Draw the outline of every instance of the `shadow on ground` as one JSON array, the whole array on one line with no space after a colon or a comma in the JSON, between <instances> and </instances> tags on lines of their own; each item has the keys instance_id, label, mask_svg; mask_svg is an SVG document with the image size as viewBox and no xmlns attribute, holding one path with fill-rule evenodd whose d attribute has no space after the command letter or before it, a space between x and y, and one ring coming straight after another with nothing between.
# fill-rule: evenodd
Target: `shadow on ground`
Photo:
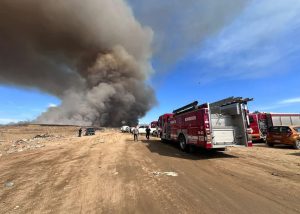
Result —
<instances>
[{"instance_id":1,"label":"shadow on ground","mask_svg":"<svg viewBox=\"0 0 300 214\"><path fill-rule=\"evenodd\" d=\"M214 151L208 151L203 149L197 148L191 153L186 153L180 150L176 144L177 143L163 143L159 140L155 139L152 139L148 140L141 140L138 142L146 143L148 148L152 153L156 153L160 155L165 156L179 158L194 160L208 159L229 158L237 158L239 157L235 156L228 154L224 152Z\"/></svg>"},{"instance_id":2,"label":"shadow on ground","mask_svg":"<svg viewBox=\"0 0 300 214\"><path fill-rule=\"evenodd\" d=\"M295 152L297 153L291 153L288 155L300 156L300 152Z\"/></svg>"},{"instance_id":3,"label":"shadow on ground","mask_svg":"<svg viewBox=\"0 0 300 214\"><path fill-rule=\"evenodd\" d=\"M272 147L270 147L264 143L262 144L254 144L255 147L266 147L274 149L292 149L292 150L294 149L292 145L288 145L280 144L275 145Z\"/></svg>"}]
</instances>

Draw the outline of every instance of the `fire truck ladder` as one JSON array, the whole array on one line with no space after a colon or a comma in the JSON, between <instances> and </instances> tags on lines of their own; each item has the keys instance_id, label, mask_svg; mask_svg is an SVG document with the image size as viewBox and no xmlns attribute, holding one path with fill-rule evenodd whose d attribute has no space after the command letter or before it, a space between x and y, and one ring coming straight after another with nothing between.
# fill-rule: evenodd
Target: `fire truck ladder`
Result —
<instances>
[{"instance_id":1,"label":"fire truck ladder","mask_svg":"<svg viewBox=\"0 0 300 214\"><path fill-rule=\"evenodd\" d=\"M197 108L198 102L199 101L195 101L187 105L177 109L173 111L174 112L172 113L177 115L191 111Z\"/></svg>"},{"instance_id":2,"label":"fire truck ladder","mask_svg":"<svg viewBox=\"0 0 300 214\"><path fill-rule=\"evenodd\" d=\"M253 100L253 98L249 98L235 97L232 96L222 100L214 102L215 103L210 103L209 105L211 110L216 110L223 106L224 106L236 103L242 103L246 104L248 102Z\"/></svg>"}]
</instances>

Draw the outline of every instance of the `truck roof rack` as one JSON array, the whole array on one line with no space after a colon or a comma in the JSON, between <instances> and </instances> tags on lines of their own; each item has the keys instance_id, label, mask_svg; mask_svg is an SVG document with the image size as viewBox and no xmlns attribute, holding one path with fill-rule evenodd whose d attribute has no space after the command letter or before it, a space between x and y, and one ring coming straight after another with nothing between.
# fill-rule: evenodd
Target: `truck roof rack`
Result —
<instances>
[{"instance_id":1,"label":"truck roof rack","mask_svg":"<svg viewBox=\"0 0 300 214\"><path fill-rule=\"evenodd\" d=\"M236 103L241 103L248 104L246 103L253 100L253 98L249 98L235 97L232 96L222 100L214 102L214 103L209 104L211 111L212 112L216 113L220 113L220 109L221 107Z\"/></svg>"},{"instance_id":2,"label":"truck roof rack","mask_svg":"<svg viewBox=\"0 0 300 214\"><path fill-rule=\"evenodd\" d=\"M172 112L177 115L180 114L196 109L197 105L198 105L198 101L195 101L191 103L175 110Z\"/></svg>"},{"instance_id":3,"label":"truck roof rack","mask_svg":"<svg viewBox=\"0 0 300 214\"><path fill-rule=\"evenodd\" d=\"M219 107L232 104L235 103L246 103L253 100L253 98L249 98L235 97L231 96L233 97L228 97L228 98L217 101L213 103L210 103L210 107L212 108Z\"/></svg>"}]
</instances>

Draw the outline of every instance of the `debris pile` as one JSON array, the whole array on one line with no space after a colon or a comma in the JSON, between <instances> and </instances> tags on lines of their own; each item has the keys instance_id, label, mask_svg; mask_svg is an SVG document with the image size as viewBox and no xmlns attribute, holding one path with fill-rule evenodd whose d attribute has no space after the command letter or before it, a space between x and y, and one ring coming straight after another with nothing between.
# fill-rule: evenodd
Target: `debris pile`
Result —
<instances>
[{"instance_id":1,"label":"debris pile","mask_svg":"<svg viewBox=\"0 0 300 214\"><path fill-rule=\"evenodd\" d=\"M158 172L156 171L151 173L155 176L160 176L164 175L168 176L177 177L178 175L178 173L174 172Z\"/></svg>"},{"instance_id":2,"label":"debris pile","mask_svg":"<svg viewBox=\"0 0 300 214\"><path fill-rule=\"evenodd\" d=\"M13 187L14 186L14 182L10 181L6 181L4 184L5 187L8 188Z\"/></svg>"},{"instance_id":3,"label":"debris pile","mask_svg":"<svg viewBox=\"0 0 300 214\"><path fill-rule=\"evenodd\" d=\"M9 154L13 153L26 151L28 150L32 150L44 147L46 142L52 142L57 139L62 138L62 136L58 136L50 135L47 133L45 134L37 135L34 137L30 139L20 139L11 143L11 145L6 149L6 153Z\"/></svg>"},{"instance_id":4,"label":"debris pile","mask_svg":"<svg viewBox=\"0 0 300 214\"><path fill-rule=\"evenodd\" d=\"M46 134L38 135L35 136L34 139L39 138L43 138L56 137L53 135L49 135L47 132Z\"/></svg>"}]
</instances>

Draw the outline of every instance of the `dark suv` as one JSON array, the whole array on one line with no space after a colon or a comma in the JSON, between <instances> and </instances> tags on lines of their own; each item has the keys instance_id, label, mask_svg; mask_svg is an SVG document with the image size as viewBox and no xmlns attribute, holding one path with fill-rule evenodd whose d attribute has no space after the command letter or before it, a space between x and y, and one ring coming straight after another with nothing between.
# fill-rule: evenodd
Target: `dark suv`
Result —
<instances>
[{"instance_id":1,"label":"dark suv","mask_svg":"<svg viewBox=\"0 0 300 214\"><path fill-rule=\"evenodd\" d=\"M86 128L85 132L85 136L91 135L95 135L95 129L91 127L90 128Z\"/></svg>"}]
</instances>

